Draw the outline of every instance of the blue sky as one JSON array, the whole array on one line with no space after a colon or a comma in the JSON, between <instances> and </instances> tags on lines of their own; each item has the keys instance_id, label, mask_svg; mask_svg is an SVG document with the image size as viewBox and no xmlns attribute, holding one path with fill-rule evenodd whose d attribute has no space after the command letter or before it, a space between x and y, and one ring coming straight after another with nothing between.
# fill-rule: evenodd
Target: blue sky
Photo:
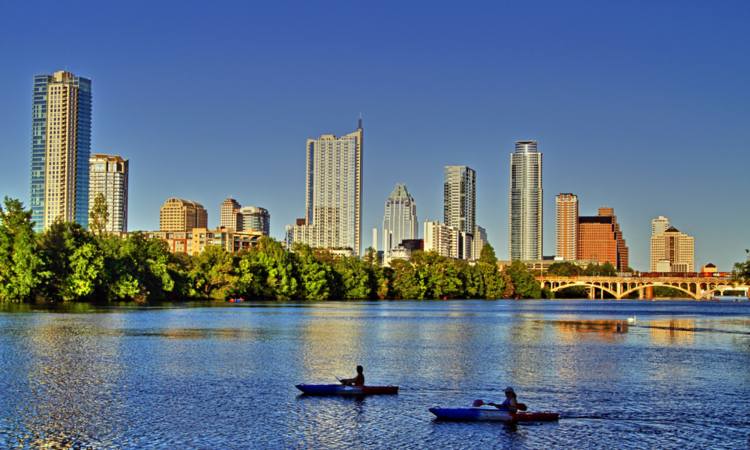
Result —
<instances>
[{"instance_id":1,"label":"blue sky","mask_svg":"<svg viewBox=\"0 0 750 450\"><path fill-rule=\"evenodd\" d=\"M417 201L419 220L442 216L442 166L465 163L478 171L478 222L486 228L500 258L507 256L507 199L509 155L516 139L537 139L544 156L545 254L554 254L554 195L560 192L578 193L583 215L594 214L600 205L614 207L631 251L631 266L647 270L650 219L662 213L678 228L696 237L696 263L715 262L725 271L750 247L749 169L750 123L750 1L612 1L579 1L469 2L116 2L3 2L0 8L0 193L28 201L29 185L32 75L65 69L93 79L93 150L121 154L130 159L130 229L157 229L159 205L170 195L197 200L208 208L210 225L217 225L219 203L230 194L243 204L267 207L272 214L272 234L277 237L304 209L304 142L307 137L351 132L361 111L365 124L363 241L370 244L371 228L382 222L383 203L396 182L405 182Z\"/></svg>"}]
</instances>

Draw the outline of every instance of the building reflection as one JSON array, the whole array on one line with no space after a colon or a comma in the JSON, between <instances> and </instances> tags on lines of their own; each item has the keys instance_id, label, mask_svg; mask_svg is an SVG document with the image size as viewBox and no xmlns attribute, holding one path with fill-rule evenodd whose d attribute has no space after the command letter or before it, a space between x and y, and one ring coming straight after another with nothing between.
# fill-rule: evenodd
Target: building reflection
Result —
<instances>
[{"instance_id":1,"label":"building reflection","mask_svg":"<svg viewBox=\"0 0 750 450\"><path fill-rule=\"evenodd\" d=\"M696 323L694 319L670 319L668 320L654 320L649 323L651 341L656 344L663 345L686 344L690 344L694 343Z\"/></svg>"},{"instance_id":2,"label":"building reflection","mask_svg":"<svg viewBox=\"0 0 750 450\"><path fill-rule=\"evenodd\" d=\"M614 320L599 319L595 320L570 320L550 322L555 328L560 341L571 343L577 342L583 339L592 339L605 342L614 342L622 339L624 334L629 332L629 325L627 321L623 320Z\"/></svg>"},{"instance_id":3,"label":"building reflection","mask_svg":"<svg viewBox=\"0 0 750 450\"><path fill-rule=\"evenodd\" d=\"M18 412L25 430L25 439L32 448L91 448L108 447L119 430L124 432L125 426L118 429L118 420L124 420L123 407L117 392L122 371L121 356L121 339L111 331L121 319L121 315L113 314L87 316L87 320L71 320L64 316L52 315L38 315L26 342L31 361L27 376L29 390L28 399ZM97 326L89 325L88 320L97 321Z\"/></svg>"}]
</instances>

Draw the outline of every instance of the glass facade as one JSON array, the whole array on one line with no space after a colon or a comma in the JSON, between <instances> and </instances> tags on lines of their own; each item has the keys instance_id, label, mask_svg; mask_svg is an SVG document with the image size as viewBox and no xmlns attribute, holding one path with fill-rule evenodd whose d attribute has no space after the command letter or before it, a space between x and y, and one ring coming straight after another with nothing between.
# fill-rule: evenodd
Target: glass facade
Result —
<instances>
[{"instance_id":1,"label":"glass facade","mask_svg":"<svg viewBox=\"0 0 750 450\"><path fill-rule=\"evenodd\" d=\"M88 226L89 194L89 158L90 154L92 97L90 80L61 71L51 75L38 75L34 77L32 100L32 141L30 205L36 230L40 231L49 226L51 221L46 210L48 196L54 190L55 208L64 211L72 210L72 214L64 213L56 218L74 221L84 226ZM74 91L75 105L50 104L50 93L53 88L62 84ZM47 171L56 175L65 187L63 191L48 189ZM62 121L47 121L51 107L57 116L64 117ZM49 167L48 154L51 150L57 158L54 167ZM75 136L72 150L63 140L68 136ZM53 130L55 145L51 149L47 130ZM65 116L65 111L74 111L74 117ZM73 154L72 160L68 161L64 154ZM68 184L66 176L73 178L73 182ZM70 201L72 205L61 204ZM63 98L59 95L55 98Z\"/></svg>"}]
</instances>

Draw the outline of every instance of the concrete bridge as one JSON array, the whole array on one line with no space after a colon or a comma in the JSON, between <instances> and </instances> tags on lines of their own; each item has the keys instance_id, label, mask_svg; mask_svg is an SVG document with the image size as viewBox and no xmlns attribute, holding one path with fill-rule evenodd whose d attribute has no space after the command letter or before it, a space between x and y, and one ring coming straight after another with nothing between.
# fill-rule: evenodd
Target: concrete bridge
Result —
<instances>
[{"instance_id":1,"label":"concrete bridge","mask_svg":"<svg viewBox=\"0 0 750 450\"><path fill-rule=\"evenodd\" d=\"M655 287L665 287L675 289L684 293L686 297L698 300L711 298L717 295L723 295L727 292L738 292L746 297L750 297L750 286L727 278L705 277L642 277L572 276L568 277L562 276L545 275L537 277L543 288L547 288L553 293L567 288L579 286L587 288L589 292L589 298L603 297L605 291L610 294L616 299L623 299L637 292L640 299L654 299L653 291Z\"/></svg>"}]
</instances>

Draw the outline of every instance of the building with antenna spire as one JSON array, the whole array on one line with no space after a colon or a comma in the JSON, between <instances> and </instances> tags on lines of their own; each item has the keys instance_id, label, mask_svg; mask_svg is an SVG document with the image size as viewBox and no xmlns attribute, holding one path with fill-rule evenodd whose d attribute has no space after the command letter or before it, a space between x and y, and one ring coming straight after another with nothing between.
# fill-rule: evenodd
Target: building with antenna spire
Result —
<instances>
[{"instance_id":1,"label":"building with antenna spire","mask_svg":"<svg viewBox=\"0 0 750 450\"><path fill-rule=\"evenodd\" d=\"M303 243L315 248L325 248L350 252L354 255L361 255L362 181L363 122L360 114L357 129L353 132L340 137L332 134L324 134L317 138L306 141L305 219L292 228L292 241Z\"/></svg>"}]
</instances>

